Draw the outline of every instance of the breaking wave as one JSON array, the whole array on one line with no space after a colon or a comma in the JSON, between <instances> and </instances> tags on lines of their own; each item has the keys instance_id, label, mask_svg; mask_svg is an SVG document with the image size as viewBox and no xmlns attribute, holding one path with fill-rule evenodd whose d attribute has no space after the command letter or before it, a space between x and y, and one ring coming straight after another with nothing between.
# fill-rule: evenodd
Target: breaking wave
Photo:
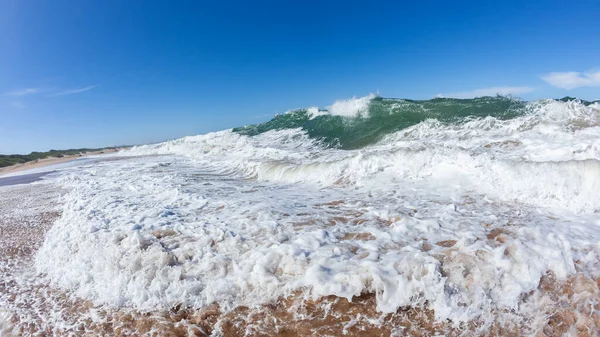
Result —
<instances>
[{"instance_id":1,"label":"breaking wave","mask_svg":"<svg viewBox=\"0 0 600 337\"><path fill-rule=\"evenodd\" d=\"M69 189L61 218L54 224L36 258L37 270L49 276L54 284L100 304L149 310L180 305L198 308L217 302L222 310L261 304L301 292L309 299L332 295L351 299L364 293L376 293L378 311L393 312L406 305L434 310L437 319L458 322L484 318L503 310L537 317L540 303L524 302L549 271L561 281L582 268L591 275L600 275L598 263L600 230L600 104L576 100L527 102L506 97L487 97L465 100L439 98L426 101L387 99L374 96L336 102L327 109L312 108L289 111L265 123L137 147L122 154L122 160L101 162L61 177L58 182Z\"/></svg>"}]
</instances>

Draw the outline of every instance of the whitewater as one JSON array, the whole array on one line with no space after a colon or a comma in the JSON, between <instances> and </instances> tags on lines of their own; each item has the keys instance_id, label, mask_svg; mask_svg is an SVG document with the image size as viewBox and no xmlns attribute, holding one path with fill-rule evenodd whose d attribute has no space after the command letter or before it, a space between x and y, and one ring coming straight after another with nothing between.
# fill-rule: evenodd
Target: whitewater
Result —
<instances>
[{"instance_id":1,"label":"whitewater","mask_svg":"<svg viewBox=\"0 0 600 337\"><path fill-rule=\"evenodd\" d=\"M292 110L265 123L132 148L117 155L58 172L44 182L66 191L60 198L60 213L34 257L35 272L53 287L105 309L150 312L179 308L200 309L216 305L221 313L233 312L241 307L256 308L290 298L312 302L332 296L352 301L366 294L373 294L376 313L383 316L413 307L431 312L433 322L440 322L460 332L476 323L479 334L495 324L516 326L521 335L535 335L547 326L560 304L573 313L574 321L564 333L593 335L599 326L600 236L600 104L575 100L544 100L528 102L508 97L488 97L466 100L440 98L426 101L387 99L374 95L339 101L324 109L312 108ZM557 295L544 287L547 283L569 285L571 295ZM218 323L211 335L224 334ZM383 323L372 319L373 326Z\"/></svg>"}]
</instances>

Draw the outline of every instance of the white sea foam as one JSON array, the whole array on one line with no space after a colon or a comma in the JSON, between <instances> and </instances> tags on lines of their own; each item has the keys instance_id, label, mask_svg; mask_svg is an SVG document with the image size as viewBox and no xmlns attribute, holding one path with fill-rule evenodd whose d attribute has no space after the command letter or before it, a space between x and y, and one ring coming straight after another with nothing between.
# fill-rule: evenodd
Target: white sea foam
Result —
<instances>
[{"instance_id":1,"label":"white sea foam","mask_svg":"<svg viewBox=\"0 0 600 337\"><path fill-rule=\"evenodd\" d=\"M62 177L59 182L72 190L65 198L63 214L49 233L37 257L35 266L57 285L100 303L118 307L126 305L147 311L181 304L198 308L217 301L223 308L263 303L302 289L310 296L334 295L351 298L364 292L376 292L378 310L391 313L401 306L427 306L435 310L436 318L462 321L484 316L494 309L531 310L519 306L522 296L536 289L543 274L549 270L562 280L575 271L574 260L587 265L587 273L599 276L600 200L596 193L600 188L600 131L597 106L545 101L530 106L531 113L511 120L484 118L453 126L429 120L389 136L371 147L349 151L325 148L299 129L272 131L252 137L224 131L135 148L125 155L138 157L90 165ZM503 243L484 239L492 228L503 229L508 237ZM329 111L359 111L357 103L346 102ZM451 249L435 243L446 240L457 240ZM370 240L351 238L353 233L369 233ZM431 250L421 249L426 242L431 244Z\"/></svg>"},{"instance_id":2,"label":"white sea foam","mask_svg":"<svg viewBox=\"0 0 600 337\"><path fill-rule=\"evenodd\" d=\"M545 101L531 106L532 113L515 119L501 120L489 117L457 125L442 124L434 120L429 120L388 136L379 144L355 151L346 151L324 148L308 137L299 129L268 132L254 137L248 137L227 131L185 138L156 145L135 148L133 154L177 154L191 158L203 167L217 167L225 172L266 181L317 183L322 186L330 186L341 181L359 185L369 184L391 172L395 177L414 181L428 180L484 194L491 194L503 200L514 200L540 206L549 206L577 211L594 212L600 209L600 199L593 196L600 183L600 137L599 110L595 107L589 108L575 102L568 103Z\"/></svg>"},{"instance_id":3,"label":"white sea foam","mask_svg":"<svg viewBox=\"0 0 600 337\"><path fill-rule=\"evenodd\" d=\"M374 94L370 94L362 97L353 97L349 99L339 100L335 101L332 105L321 111L318 107L311 107L306 110L311 118L313 118L324 115L330 115L348 117L355 117L361 114L366 115L368 112L368 107L371 100L376 97Z\"/></svg>"},{"instance_id":4,"label":"white sea foam","mask_svg":"<svg viewBox=\"0 0 600 337\"><path fill-rule=\"evenodd\" d=\"M332 105L327 108L332 115L336 115L348 117L353 117L359 114L366 114L369 103L375 96L374 93L366 96L358 98L354 97L350 99L336 101Z\"/></svg>"}]
</instances>

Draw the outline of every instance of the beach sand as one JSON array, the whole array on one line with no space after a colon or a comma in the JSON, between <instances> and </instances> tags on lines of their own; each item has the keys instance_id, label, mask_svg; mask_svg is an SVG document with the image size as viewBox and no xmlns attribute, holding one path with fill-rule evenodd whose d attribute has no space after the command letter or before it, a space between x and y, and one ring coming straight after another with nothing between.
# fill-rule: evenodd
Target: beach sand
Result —
<instances>
[{"instance_id":1,"label":"beach sand","mask_svg":"<svg viewBox=\"0 0 600 337\"><path fill-rule=\"evenodd\" d=\"M113 149L107 149L99 151L85 152L75 155L66 155L63 157L58 158L56 157L50 157L33 161L28 162L0 168L0 176L12 173L33 169L39 168L43 167L67 162L80 158L95 155L114 153L123 149L121 148L117 148Z\"/></svg>"},{"instance_id":2,"label":"beach sand","mask_svg":"<svg viewBox=\"0 0 600 337\"><path fill-rule=\"evenodd\" d=\"M202 309L176 307L166 311L142 312L126 308L114 310L96 306L92 303L51 287L46 280L35 272L33 261L35 254L53 223L60 215L60 196L67 192L51 184L35 184L0 187L0 310L0 336L54 335L59 336L75 335L96 336L208 336L218 331L221 336L388 336L396 335L421 336L445 335L516 336L526 335L545 336L559 336L570 331L579 336L593 336L600 325L600 315L590 306L600 301L599 278L593 279L581 272L571 276L566 282L557 282L551 274L543 278L535 295L542 297L547 304L542 321L534 322L514 316L514 321L496 321L483 327L481 322L457 325L449 321L435 322L433 311L415 307L404 307L391 314L382 314L375 309L375 294L364 294L349 301L335 296L311 300L299 292L293 296L251 308L239 307L230 312L221 312L216 304ZM481 240L506 240L508 234L498 232ZM451 244L436 243L448 247L448 255L452 250Z\"/></svg>"}]
</instances>

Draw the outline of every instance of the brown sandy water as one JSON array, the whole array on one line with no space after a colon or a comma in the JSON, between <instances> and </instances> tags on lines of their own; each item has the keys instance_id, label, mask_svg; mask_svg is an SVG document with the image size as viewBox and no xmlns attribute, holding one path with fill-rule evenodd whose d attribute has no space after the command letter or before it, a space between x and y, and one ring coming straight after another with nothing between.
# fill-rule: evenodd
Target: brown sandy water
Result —
<instances>
[{"instance_id":1,"label":"brown sandy water","mask_svg":"<svg viewBox=\"0 0 600 337\"><path fill-rule=\"evenodd\" d=\"M421 307L404 307L391 314L382 314L376 310L376 295L371 293L355 297L351 301L333 296L315 299L300 291L293 296L251 308L239 307L229 312L221 312L217 304L201 309L175 307L167 311L141 312L128 308L113 310L96 306L89 301L75 298L68 293L50 287L42 275L36 275L32 264L35 252L43 242L45 234L59 215L59 197L64 192L49 184L38 184L0 187L0 336L209 336L398 336L564 336L597 336L600 329L600 316L596 310L600 303L600 278L590 278L582 269L561 283L550 273L543 277L537 289L523 297L521 305L535 308L539 316L525 317L511 311L491 312L491 319L459 324L448 321L436 321L434 312ZM430 250L433 244L445 248L444 254L437 257L445 266L465 262L460 255L453 253L454 240L423 243L423 250ZM490 228L488 236L480 239L501 244L511 240L514 231L508 228ZM371 240L367 233L353 233L342 239L359 240ZM157 233L164 236L171 233Z\"/></svg>"}]
</instances>

